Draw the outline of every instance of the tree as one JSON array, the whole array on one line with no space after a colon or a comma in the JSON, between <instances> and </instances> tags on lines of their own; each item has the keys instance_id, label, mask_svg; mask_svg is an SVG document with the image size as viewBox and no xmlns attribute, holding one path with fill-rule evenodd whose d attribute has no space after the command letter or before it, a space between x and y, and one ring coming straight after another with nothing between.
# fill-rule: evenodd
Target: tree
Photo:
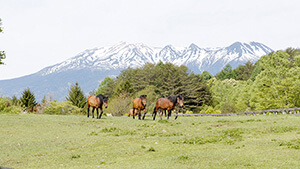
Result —
<instances>
[{"instance_id":1,"label":"tree","mask_svg":"<svg viewBox=\"0 0 300 169\"><path fill-rule=\"evenodd\" d=\"M300 64L297 63L300 59L299 51L293 51L289 50L288 52L280 51L265 56L260 59L260 65L262 69L260 73L256 77L254 83L252 87L252 92L250 103L253 108L258 110L267 109L296 107L300 106L300 71Z\"/></svg>"},{"instance_id":2,"label":"tree","mask_svg":"<svg viewBox=\"0 0 300 169\"><path fill-rule=\"evenodd\" d=\"M246 65L242 65L238 66L235 70L236 72L236 76L235 79L237 80L241 80L246 81L250 78L253 71L255 67L250 61L249 61L244 64Z\"/></svg>"},{"instance_id":3,"label":"tree","mask_svg":"<svg viewBox=\"0 0 300 169\"><path fill-rule=\"evenodd\" d=\"M70 90L69 91L69 96L65 98L69 101L74 105L80 108L84 108L84 107L86 104L87 99L84 95L83 92L80 87L77 81L75 84L76 85L72 85Z\"/></svg>"},{"instance_id":4,"label":"tree","mask_svg":"<svg viewBox=\"0 0 300 169\"><path fill-rule=\"evenodd\" d=\"M185 108L187 108L187 109L199 112L201 107L202 107L205 105L211 105L212 103L212 99L209 87L206 83L206 81L204 80L202 75L194 75L193 73L187 78L186 82L188 82L184 84L185 88L184 87L185 103Z\"/></svg>"},{"instance_id":5,"label":"tree","mask_svg":"<svg viewBox=\"0 0 300 169\"><path fill-rule=\"evenodd\" d=\"M201 75L202 78L207 81L208 80L210 80L213 76L207 71L203 71Z\"/></svg>"},{"instance_id":6,"label":"tree","mask_svg":"<svg viewBox=\"0 0 300 169\"><path fill-rule=\"evenodd\" d=\"M115 82L112 78L111 79L108 75L100 84L98 88L95 93L96 95L100 94L110 97L113 95L114 91L113 91L115 86Z\"/></svg>"},{"instance_id":7,"label":"tree","mask_svg":"<svg viewBox=\"0 0 300 169\"><path fill-rule=\"evenodd\" d=\"M27 108L37 105L37 103L34 95L29 88L28 88L24 90L20 99L21 101L21 105Z\"/></svg>"},{"instance_id":8,"label":"tree","mask_svg":"<svg viewBox=\"0 0 300 169\"><path fill-rule=\"evenodd\" d=\"M2 60L6 58L5 52L4 51L0 51L0 65L5 63L2 62ZM0 17L0 33L4 30L3 29L1 26L2 26L2 21Z\"/></svg>"},{"instance_id":9,"label":"tree","mask_svg":"<svg viewBox=\"0 0 300 169\"><path fill-rule=\"evenodd\" d=\"M115 95L119 96L122 95L128 96L129 95L133 93L133 90L131 84L128 80L124 81L121 81L119 85L118 86L115 91Z\"/></svg>"},{"instance_id":10,"label":"tree","mask_svg":"<svg viewBox=\"0 0 300 169\"><path fill-rule=\"evenodd\" d=\"M230 78L235 79L236 75L236 71L232 70L232 69L231 65L228 64L221 70L222 71L217 74L216 75L215 77L219 80L232 79Z\"/></svg>"}]
</instances>

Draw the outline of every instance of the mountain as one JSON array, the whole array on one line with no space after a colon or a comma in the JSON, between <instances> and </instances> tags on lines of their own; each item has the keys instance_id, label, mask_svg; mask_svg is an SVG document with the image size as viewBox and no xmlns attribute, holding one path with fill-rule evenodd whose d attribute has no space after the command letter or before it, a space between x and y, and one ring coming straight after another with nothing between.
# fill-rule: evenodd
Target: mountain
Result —
<instances>
[{"instance_id":1,"label":"mountain","mask_svg":"<svg viewBox=\"0 0 300 169\"><path fill-rule=\"evenodd\" d=\"M237 42L227 47L219 48L201 48L194 44L192 44L187 47L179 48L169 45L162 47L150 47L140 43L136 44L130 44L125 42L121 42L113 46L96 48L83 51L76 56L55 65L47 67L34 74L14 79L0 81L0 94L7 96L20 96L23 90L28 87L33 91L37 99L40 100L45 96L49 95L54 96L54 99L60 100L64 100L71 86L77 81L87 96L90 91L97 88L100 82L107 76L117 76L120 71L129 67L133 68L140 67L146 63L170 62L176 65L186 65L195 73L200 73L206 70L214 75L223 69L225 65L229 64L234 68L248 61L255 62L262 56L273 51L272 49L261 43L256 42L244 43Z\"/></svg>"}]
</instances>

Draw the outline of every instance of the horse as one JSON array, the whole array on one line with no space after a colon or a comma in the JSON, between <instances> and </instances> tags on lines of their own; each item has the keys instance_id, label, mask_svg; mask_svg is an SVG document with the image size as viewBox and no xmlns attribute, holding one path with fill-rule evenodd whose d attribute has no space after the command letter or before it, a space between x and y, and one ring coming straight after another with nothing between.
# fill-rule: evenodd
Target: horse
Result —
<instances>
[{"instance_id":1,"label":"horse","mask_svg":"<svg viewBox=\"0 0 300 169\"><path fill-rule=\"evenodd\" d=\"M142 95L139 97L134 99L133 102L133 112L135 112L135 110L138 110L137 115L139 116L139 120L141 120L141 110L144 110L144 114L143 119L144 120L146 113L146 109L145 111L146 107L147 95ZM133 113L133 119L135 119L135 113Z\"/></svg>"},{"instance_id":2,"label":"horse","mask_svg":"<svg viewBox=\"0 0 300 169\"><path fill-rule=\"evenodd\" d=\"M94 108L92 110L92 118L94 118L94 111L96 108L97 114L97 119L100 119L103 113L102 106L104 105L106 109L108 107L107 102L108 104L108 97L105 96L101 94L100 94L96 96L94 95L90 95L87 100L87 116L89 119L89 109L90 107ZM98 108L100 108L101 112L99 117L99 115Z\"/></svg>"},{"instance_id":3,"label":"horse","mask_svg":"<svg viewBox=\"0 0 300 169\"><path fill-rule=\"evenodd\" d=\"M133 116L133 109L130 109L128 113L128 117ZM134 113L135 117L137 114L136 110Z\"/></svg>"},{"instance_id":4,"label":"horse","mask_svg":"<svg viewBox=\"0 0 300 169\"><path fill-rule=\"evenodd\" d=\"M171 115L171 111L174 110L176 105L180 106L178 107L182 107L184 106L183 101L184 100L182 96L181 95L177 95L175 96L171 96L167 98L160 98L158 99L154 108L153 115L153 120L155 120L155 117L158 110L161 112L159 114L162 120L162 117L163 113L161 111L161 110L166 111L167 109L168 113L167 120ZM177 110L176 113L175 120L177 119L178 115Z\"/></svg>"}]
</instances>

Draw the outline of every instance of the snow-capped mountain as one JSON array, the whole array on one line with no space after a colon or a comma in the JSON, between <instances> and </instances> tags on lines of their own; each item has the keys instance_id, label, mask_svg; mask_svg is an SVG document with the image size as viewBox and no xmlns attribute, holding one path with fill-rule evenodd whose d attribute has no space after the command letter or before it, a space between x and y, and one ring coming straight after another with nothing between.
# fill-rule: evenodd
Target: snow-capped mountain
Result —
<instances>
[{"instance_id":1,"label":"snow-capped mountain","mask_svg":"<svg viewBox=\"0 0 300 169\"><path fill-rule=\"evenodd\" d=\"M231 64L235 67L248 61L255 62L263 55L270 53L272 49L260 43L255 42L245 43L236 42L228 47L211 49L207 48L208 49L201 48L194 44L184 48L178 48L168 45L162 48L155 48L147 46L143 44L131 44L124 42L120 43L110 47L105 47L90 49L83 52L74 57L56 65L44 69L39 72L43 75L46 75L75 69L77 70L81 69L104 70L112 70L125 69L129 67L134 68L139 67L147 63L152 63L156 64L160 61L165 62L170 62L176 65L186 65L196 73L200 73L205 70L215 75L218 72L227 64Z\"/></svg>"},{"instance_id":2,"label":"snow-capped mountain","mask_svg":"<svg viewBox=\"0 0 300 169\"><path fill-rule=\"evenodd\" d=\"M11 97L12 95L20 96L23 90L28 87L32 90L39 101L45 96L50 95L59 100L65 100L71 85L75 84L76 80L87 96L90 91L97 88L101 81L107 76L117 76L120 71L129 67L134 68L143 66L146 63L170 62L176 65L185 65L195 73L200 73L205 70L214 75L223 69L225 65L229 64L234 68L248 61L255 62L262 56L274 51L265 45L257 42L243 43L237 42L227 47L220 48L199 48L196 44L192 44L187 47L176 47L169 45L162 47L150 47L141 43L137 44L133 44L122 42L113 46L96 48L83 51L76 56L57 64L43 69L37 73L19 78L8 80L0 80L0 94Z\"/></svg>"}]
</instances>

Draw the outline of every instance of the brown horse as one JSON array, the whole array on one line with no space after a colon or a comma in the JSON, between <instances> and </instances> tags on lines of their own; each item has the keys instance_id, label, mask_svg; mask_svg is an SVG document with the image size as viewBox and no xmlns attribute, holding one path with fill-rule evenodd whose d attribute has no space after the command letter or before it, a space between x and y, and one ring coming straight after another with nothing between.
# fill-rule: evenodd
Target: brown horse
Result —
<instances>
[{"instance_id":1,"label":"brown horse","mask_svg":"<svg viewBox=\"0 0 300 169\"><path fill-rule=\"evenodd\" d=\"M133 116L133 109L130 109L128 113L128 117ZM134 114L136 117L137 113L136 110Z\"/></svg>"},{"instance_id":2,"label":"brown horse","mask_svg":"<svg viewBox=\"0 0 300 169\"><path fill-rule=\"evenodd\" d=\"M137 115L138 113L139 119L140 121L141 119L141 110L144 110L144 114L143 119L144 120L146 113L146 109L145 111L146 107L147 95L142 95L139 97L134 99L133 102L133 112L135 112L135 110L138 110ZM133 119L135 119L135 113L133 113Z\"/></svg>"},{"instance_id":3,"label":"brown horse","mask_svg":"<svg viewBox=\"0 0 300 169\"><path fill-rule=\"evenodd\" d=\"M90 95L87 100L87 116L89 119L89 108L92 107L93 107L92 112L92 118L94 118L94 111L96 108L97 114L97 119L100 119L103 113L102 107L104 103L105 108L107 108L108 97L103 96L103 95L100 94L96 96L94 95ZM98 108L100 108L101 112L100 117L99 115Z\"/></svg>"},{"instance_id":4,"label":"brown horse","mask_svg":"<svg viewBox=\"0 0 300 169\"><path fill-rule=\"evenodd\" d=\"M160 98L158 99L154 108L153 115L153 120L155 120L155 118L157 111L168 111L168 115L167 118L168 120L171 115L171 111L174 110L176 105L180 106L178 107L182 107L184 106L183 101L184 100L182 96L179 95L175 96L171 96L167 98ZM176 113L175 120L177 119L178 115L177 110ZM159 113L159 114L162 120L162 114L164 113Z\"/></svg>"}]
</instances>

